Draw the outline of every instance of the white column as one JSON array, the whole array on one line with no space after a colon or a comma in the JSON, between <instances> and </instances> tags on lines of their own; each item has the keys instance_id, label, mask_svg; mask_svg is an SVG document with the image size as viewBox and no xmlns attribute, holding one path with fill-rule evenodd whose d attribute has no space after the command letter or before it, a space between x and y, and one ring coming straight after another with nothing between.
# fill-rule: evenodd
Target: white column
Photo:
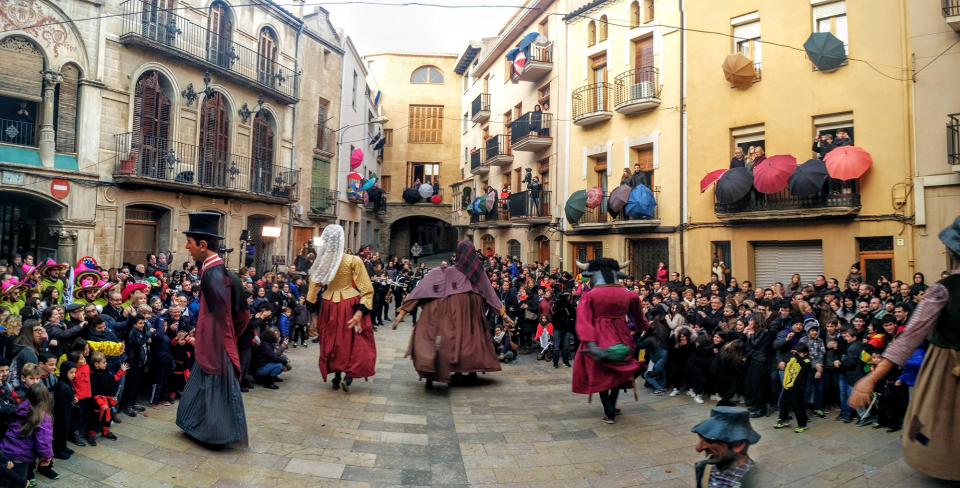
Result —
<instances>
[{"instance_id":1,"label":"white column","mask_svg":"<svg viewBox=\"0 0 960 488\"><path fill-rule=\"evenodd\" d=\"M43 111L39 145L41 161L44 167L50 168L54 167L55 146L54 117L55 88L61 82L63 78L61 74L55 71L49 70L43 72L44 85L43 94Z\"/></svg>"}]
</instances>

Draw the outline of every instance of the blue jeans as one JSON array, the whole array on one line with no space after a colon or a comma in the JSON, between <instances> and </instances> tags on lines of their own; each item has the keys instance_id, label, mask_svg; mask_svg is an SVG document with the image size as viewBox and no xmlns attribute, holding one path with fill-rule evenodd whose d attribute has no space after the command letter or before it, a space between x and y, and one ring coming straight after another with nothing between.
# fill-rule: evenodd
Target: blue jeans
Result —
<instances>
[{"instance_id":1,"label":"blue jeans","mask_svg":"<svg viewBox=\"0 0 960 488\"><path fill-rule=\"evenodd\" d=\"M815 378L815 371L812 371L808 378L806 389L806 396L805 401L807 405L813 405L814 410L823 410L823 387L824 383L822 378L819 379Z\"/></svg>"},{"instance_id":2,"label":"blue jeans","mask_svg":"<svg viewBox=\"0 0 960 488\"><path fill-rule=\"evenodd\" d=\"M278 377L282 373L283 369L283 365L280 363L269 363L261 367L256 370L255 375L259 378L271 378Z\"/></svg>"},{"instance_id":3,"label":"blue jeans","mask_svg":"<svg viewBox=\"0 0 960 488\"><path fill-rule=\"evenodd\" d=\"M849 407L848 401L853 391L855 384L848 384L845 374L841 373L839 376L840 391L841 413L844 417L854 418L854 414L855 412L853 408ZM867 410L859 408L855 410L857 415L861 415Z\"/></svg>"},{"instance_id":4,"label":"blue jeans","mask_svg":"<svg viewBox=\"0 0 960 488\"><path fill-rule=\"evenodd\" d=\"M651 369L644 374L644 378L657 390L666 390L665 379L665 368L667 357L667 353L658 353L656 356L651 358L653 365Z\"/></svg>"}]
</instances>

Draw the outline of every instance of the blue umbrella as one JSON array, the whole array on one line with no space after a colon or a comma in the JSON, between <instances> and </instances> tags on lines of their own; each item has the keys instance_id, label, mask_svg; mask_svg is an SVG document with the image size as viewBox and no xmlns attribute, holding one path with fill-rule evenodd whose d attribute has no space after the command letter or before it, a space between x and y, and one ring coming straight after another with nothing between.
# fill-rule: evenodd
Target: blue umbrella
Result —
<instances>
[{"instance_id":1,"label":"blue umbrella","mask_svg":"<svg viewBox=\"0 0 960 488\"><path fill-rule=\"evenodd\" d=\"M804 44L804 48L809 58L820 71L824 72L828 72L836 70L846 62L847 58L845 47L842 41L829 32L815 32L810 35Z\"/></svg>"},{"instance_id":2,"label":"blue umbrella","mask_svg":"<svg viewBox=\"0 0 960 488\"><path fill-rule=\"evenodd\" d=\"M364 191L368 191L374 187L376 185L377 181L377 176L375 175L371 175L366 181L364 184L361 189Z\"/></svg>"},{"instance_id":3,"label":"blue umbrella","mask_svg":"<svg viewBox=\"0 0 960 488\"><path fill-rule=\"evenodd\" d=\"M657 205L656 199L651 191L647 186L640 184L631 191L630 196L623 210L629 219L648 219L654 216Z\"/></svg>"}]
</instances>

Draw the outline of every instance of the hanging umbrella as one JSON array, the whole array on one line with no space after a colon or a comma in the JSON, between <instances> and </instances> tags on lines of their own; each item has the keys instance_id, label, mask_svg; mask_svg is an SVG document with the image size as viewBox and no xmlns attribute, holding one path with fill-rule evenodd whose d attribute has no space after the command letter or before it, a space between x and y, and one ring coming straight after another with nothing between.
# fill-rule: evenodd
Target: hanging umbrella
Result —
<instances>
[{"instance_id":1,"label":"hanging umbrella","mask_svg":"<svg viewBox=\"0 0 960 488\"><path fill-rule=\"evenodd\" d=\"M402 198L406 203L411 204L417 203L422 199L416 189L410 188L404 190L402 194Z\"/></svg>"},{"instance_id":2,"label":"hanging umbrella","mask_svg":"<svg viewBox=\"0 0 960 488\"><path fill-rule=\"evenodd\" d=\"M586 207L587 194L585 190L580 190L573 193L568 199L564 207L564 211L567 221L572 224L578 223L585 213Z\"/></svg>"},{"instance_id":3,"label":"hanging umbrella","mask_svg":"<svg viewBox=\"0 0 960 488\"><path fill-rule=\"evenodd\" d=\"M804 44L804 48L809 58L818 69L823 72L828 72L835 71L845 63L847 59L846 50L842 41L829 32L814 32L808 38Z\"/></svg>"},{"instance_id":4,"label":"hanging umbrella","mask_svg":"<svg viewBox=\"0 0 960 488\"><path fill-rule=\"evenodd\" d=\"M759 191L767 194L776 193L783 190L788 186L790 176L795 172L797 167L795 157L788 155L776 155L765 159L753 168L754 176L754 186Z\"/></svg>"},{"instance_id":5,"label":"hanging umbrella","mask_svg":"<svg viewBox=\"0 0 960 488\"><path fill-rule=\"evenodd\" d=\"M440 204L442 203L442 199L441 195L437 194L439 195L435 195L430 198L431 203L436 204Z\"/></svg>"},{"instance_id":6,"label":"hanging umbrella","mask_svg":"<svg viewBox=\"0 0 960 488\"><path fill-rule=\"evenodd\" d=\"M422 198L427 199L433 195L434 191L433 186L428 183L424 183L419 186L418 193Z\"/></svg>"},{"instance_id":7,"label":"hanging umbrella","mask_svg":"<svg viewBox=\"0 0 960 488\"><path fill-rule=\"evenodd\" d=\"M841 146L832 150L825 156L824 161L828 172L831 178L847 181L848 180L859 179L872 165L872 158L870 154L862 148L854 146Z\"/></svg>"},{"instance_id":8,"label":"hanging umbrella","mask_svg":"<svg viewBox=\"0 0 960 488\"><path fill-rule=\"evenodd\" d=\"M488 210L494 209L497 203L497 196L496 192L488 192L485 197L486 206Z\"/></svg>"},{"instance_id":9,"label":"hanging umbrella","mask_svg":"<svg viewBox=\"0 0 960 488\"><path fill-rule=\"evenodd\" d=\"M350 166L351 170L354 170L361 166L364 158L364 154L361 148L355 148L351 155Z\"/></svg>"},{"instance_id":10,"label":"hanging umbrella","mask_svg":"<svg viewBox=\"0 0 960 488\"><path fill-rule=\"evenodd\" d=\"M611 192L608 199L608 212L612 215L616 216L621 212L629 199L632 188L629 184L622 184Z\"/></svg>"},{"instance_id":11,"label":"hanging umbrella","mask_svg":"<svg viewBox=\"0 0 960 488\"><path fill-rule=\"evenodd\" d=\"M819 193L822 189L829 176L824 162L818 159L811 159L799 166L790 178L789 185L790 191L793 195L801 197L808 197Z\"/></svg>"},{"instance_id":12,"label":"hanging umbrella","mask_svg":"<svg viewBox=\"0 0 960 488\"><path fill-rule=\"evenodd\" d=\"M733 203L741 199L749 193L753 185L753 175L745 168L739 167L728 170L718 181L715 189L717 200L721 203Z\"/></svg>"},{"instance_id":13,"label":"hanging umbrella","mask_svg":"<svg viewBox=\"0 0 960 488\"><path fill-rule=\"evenodd\" d=\"M598 187L594 187L587 191L587 196L586 207L589 209L593 209L598 207L602 203L603 197L603 192L602 188Z\"/></svg>"},{"instance_id":14,"label":"hanging umbrella","mask_svg":"<svg viewBox=\"0 0 960 488\"><path fill-rule=\"evenodd\" d=\"M362 178L360 174L355 172L350 172L347 176L347 200L353 203L363 203L363 197L361 187Z\"/></svg>"},{"instance_id":15,"label":"hanging umbrella","mask_svg":"<svg viewBox=\"0 0 960 488\"><path fill-rule=\"evenodd\" d=\"M705 192L707 188L708 188L718 181L727 170L728 169L719 169L709 172L705 177L701 179L700 183L701 193Z\"/></svg>"},{"instance_id":16,"label":"hanging umbrella","mask_svg":"<svg viewBox=\"0 0 960 488\"><path fill-rule=\"evenodd\" d=\"M653 217L657 206L656 200L653 194L646 185L641 184L633 188L628 201L623 211L629 219L648 219Z\"/></svg>"},{"instance_id":17,"label":"hanging umbrella","mask_svg":"<svg viewBox=\"0 0 960 488\"><path fill-rule=\"evenodd\" d=\"M756 72L753 60L746 57L741 54L737 53L726 56L724 61L722 67L726 80L730 82L735 88L749 88L753 83L756 76Z\"/></svg>"},{"instance_id":18,"label":"hanging umbrella","mask_svg":"<svg viewBox=\"0 0 960 488\"><path fill-rule=\"evenodd\" d=\"M362 190L367 191L371 189L376 186L377 181L377 177L375 175L371 175L365 182L362 187Z\"/></svg>"}]
</instances>

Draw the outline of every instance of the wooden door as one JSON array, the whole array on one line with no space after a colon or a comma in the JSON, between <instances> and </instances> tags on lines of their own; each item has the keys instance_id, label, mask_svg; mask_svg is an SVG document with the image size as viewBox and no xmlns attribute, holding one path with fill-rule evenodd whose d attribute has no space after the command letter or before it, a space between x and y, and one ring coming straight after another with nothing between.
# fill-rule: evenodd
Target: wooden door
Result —
<instances>
[{"instance_id":1,"label":"wooden door","mask_svg":"<svg viewBox=\"0 0 960 488\"><path fill-rule=\"evenodd\" d=\"M269 86L273 86L275 66L277 55L277 42L273 35L272 31L265 27L260 34L258 53L258 79L260 83Z\"/></svg>"},{"instance_id":2,"label":"wooden door","mask_svg":"<svg viewBox=\"0 0 960 488\"><path fill-rule=\"evenodd\" d=\"M607 62L606 54L604 53L591 58L591 75L593 84L595 84L594 96L592 98L592 111L602 111L606 110L605 104L606 100Z\"/></svg>"},{"instance_id":3,"label":"wooden door","mask_svg":"<svg viewBox=\"0 0 960 488\"><path fill-rule=\"evenodd\" d=\"M544 263L550 263L550 241L545 238L538 240L538 261Z\"/></svg>"},{"instance_id":4,"label":"wooden door","mask_svg":"<svg viewBox=\"0 0 960 488\"><path fill-rule=\"evenodd\" d=\"M224 98L219 92L214 92L214 94L206 99L202 107L200 141L200 161L198 165L199 179L200 184L222 188L226 186L226 169L229 162L229 115Z\"/></svg>"},{"instance_id":5,"label":"wooden door","mask_svg":"<svg viewBox=\"0 0 960 488\"><path fill-rule=\"evenodd\" d=\"M653 66L653 40L652 36L647 36L634 41L634 69L640 69L647 68Z\"/></svg>"},{"instance_id":6,"label":"wooden door","mask_svg":"<svg viewBox=\"0 0 960 488\"><path fill-rule=\"evenodd\" d=\"M158 72L150 72L139 79L135 88L133 138L132 143L134 148L138 150L138 175L151 178L166 178L176 170L167 166L167 152L170 147L169 140L171 102L161 88Z\"/></svg>"},{"instance_id":7,"label":"wooden door","mask_svg":"<svg viewBox=\"0 0 960 488\"><path fill-rule=\"evenodd\" d=\"M583 242L571 244L574 261L577 261L587 263L595 259L602 258L603 256L603 250L602 243L598 242ZM575 262L569 264L569 266L575 274L579 273L580 271L577 267Z\"/></svg>"},{"instance_id":8,"label":"wooden door","mask_svg":"<svg viewBox=\"0 0 960 488\"><path fill-rule=\"evenodd\" d=\"M293 247L296 253L303 247L306 242L311 242L315 234L313 227L302 227L296 226L294 229L294 236Z\"/></svg>"},{"instance_id":9,"label":"wooden door","mask_svg":"<svg viewBox=\"0 0 960 488\"><path fill-rule=\"evenodd\" d=\"M865 283L874 284L882 277L886 277L889 281L893 279L894 263L894 254L891 252L874 252L863 252L859 253L861 269L864 273Z\"/></svg>"},{"instance_id":10,"label":"wooden door","mask_svg":"<svg viewBox=\"0 0 960 488\"><path fill-rule=\"evenodd\" d=\"M274 143L274 134L273 129L267 116L258 113L254 120L254 130L251 171L251 190L256 193L268 194L272 191L273 173Z\"/></svg>"}]
</instances>

